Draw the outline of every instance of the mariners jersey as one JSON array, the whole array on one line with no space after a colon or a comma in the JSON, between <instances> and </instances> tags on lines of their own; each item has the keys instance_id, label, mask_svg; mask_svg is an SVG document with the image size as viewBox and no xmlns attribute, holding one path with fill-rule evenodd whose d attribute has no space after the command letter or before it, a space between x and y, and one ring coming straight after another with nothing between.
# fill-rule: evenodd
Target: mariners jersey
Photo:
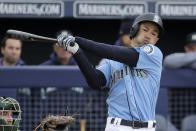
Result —
<instances>
[{"instance_id":1,"label":"mariners jersey","mask_svg":"<svg viewBox=\"0 0 196 131\"><path fill-rule=\"evenodd\" d=\"M155 108L158 94L160 85L161 72L162 68L162 61L163 57L162 53L159 48L150 44L148 44L141 47L135 48L139 54L139 58L136 67L131 67L122 63L115 61L106 59L98 68L104 74L107 81L106 86L110 88L109 95L107 99L108 109L108 113L109 117L114 117L121 118L127 120L134 120L147 121L155 119Z\"/></svg>"}]
</instances>

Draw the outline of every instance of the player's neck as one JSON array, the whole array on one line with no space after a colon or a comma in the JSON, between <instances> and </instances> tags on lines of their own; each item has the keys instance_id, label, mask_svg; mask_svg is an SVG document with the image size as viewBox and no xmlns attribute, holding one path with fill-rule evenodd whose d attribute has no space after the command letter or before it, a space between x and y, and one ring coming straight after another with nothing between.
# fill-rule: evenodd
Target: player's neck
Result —
<instances>
[{"instance_id":1,"label":"player's neck","mask_svg":"<svg viewBox=\"0 0 196 131\"><path fill-rule=\"evenodd\" d=\"M137 42L133 39L131 42L131 46L134 47L140 47L144 45L142 44Z\"/></svg>"}]
</instances>

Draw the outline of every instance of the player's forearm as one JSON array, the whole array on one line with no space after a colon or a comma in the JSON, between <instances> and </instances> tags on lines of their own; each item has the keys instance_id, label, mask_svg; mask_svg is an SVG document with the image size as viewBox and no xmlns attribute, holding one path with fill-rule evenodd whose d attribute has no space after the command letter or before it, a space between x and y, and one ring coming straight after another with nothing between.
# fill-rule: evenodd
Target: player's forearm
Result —
<instances>
[{"instance_id":1,"label":"player's forearm","mask_svg":"<svg viewBox=\"0 0 196 131\"><path fill-rule=\"evenodd\" d=\"M98 70L92 67L94 66L90 63L81 49L79 49L75 55L74 53L74 59L75 59L77 63L80 68L81 71L85 77L89 86L94 89L99 89L103 86L105 85L106 81L105 76Z\"/></svg>"},{"instance_id":2,"label":"player's forearm","mask_svg":"<svg viewBox=\"0 0 196 131\"><path fill-rule=\"evenodd\" d=\"M139 58L139 54L134 48L130 48L121 46L115 46L107 44L95 42L94 41L79 37L75 37L76 39L75 38L76 43L78 43L81 48L92 53L93 53L98 56L104 58L110 59L124 63L131 66L136 66Z\"/></svg>"}]
</instances>

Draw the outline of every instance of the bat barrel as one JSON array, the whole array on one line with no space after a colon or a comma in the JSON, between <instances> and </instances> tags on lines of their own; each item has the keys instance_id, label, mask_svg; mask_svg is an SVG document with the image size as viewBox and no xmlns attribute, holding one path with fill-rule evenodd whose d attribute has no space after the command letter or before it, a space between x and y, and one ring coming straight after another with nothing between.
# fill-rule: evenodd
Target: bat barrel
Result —
<instances>
[{"instance_id":1,"label":"bat barrel","mask_svg":"<svg viewBox=\"0 0 196 131\"><path fill-rule=\"evenodd\" d=\"M18 39L25 41L38 41L52 43L56 43L57 41L56 39L42 36L29 33L16 30L11 30L11 29L6 32L6 33L8 37Z\"/></svg>"}]
</instances>

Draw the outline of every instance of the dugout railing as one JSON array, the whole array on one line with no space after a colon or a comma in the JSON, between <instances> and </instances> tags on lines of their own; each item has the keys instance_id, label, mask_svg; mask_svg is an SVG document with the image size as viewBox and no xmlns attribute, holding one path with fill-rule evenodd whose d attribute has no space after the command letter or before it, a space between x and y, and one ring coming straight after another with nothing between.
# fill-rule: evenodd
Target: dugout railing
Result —
<instances>
[{"instance_id":1,"label":"dugout railing","mask_svg":"<svg viewBox=\"0 0 196 131\"><path fill-rule=\"evenodd\" d=\"M108 90L100 91L95 91L89 88L82 74L77 66L21 66L19 67L0 67L0 95L15 97L19 100L23 111L22 116L21 131L32 131L39 123L44 116L48 114L57 114L62 113L68 106L68 113L71 115L75 113L81 114L75 118L77 118L76 124L69 128L73 131L80 131L80 120L85 118L86 122L86 131L97 131L104 130L107 114L107 106L105 101L108 94ZM168 69L163 69L161 81L161 86L157 103L156 113L164 116L173 123L176 127L180 129L181 120L186 116L192 114L196 114L196 95L196 71L191 69L182 69L178 70Z\"/></svg>"}]
</instances>

